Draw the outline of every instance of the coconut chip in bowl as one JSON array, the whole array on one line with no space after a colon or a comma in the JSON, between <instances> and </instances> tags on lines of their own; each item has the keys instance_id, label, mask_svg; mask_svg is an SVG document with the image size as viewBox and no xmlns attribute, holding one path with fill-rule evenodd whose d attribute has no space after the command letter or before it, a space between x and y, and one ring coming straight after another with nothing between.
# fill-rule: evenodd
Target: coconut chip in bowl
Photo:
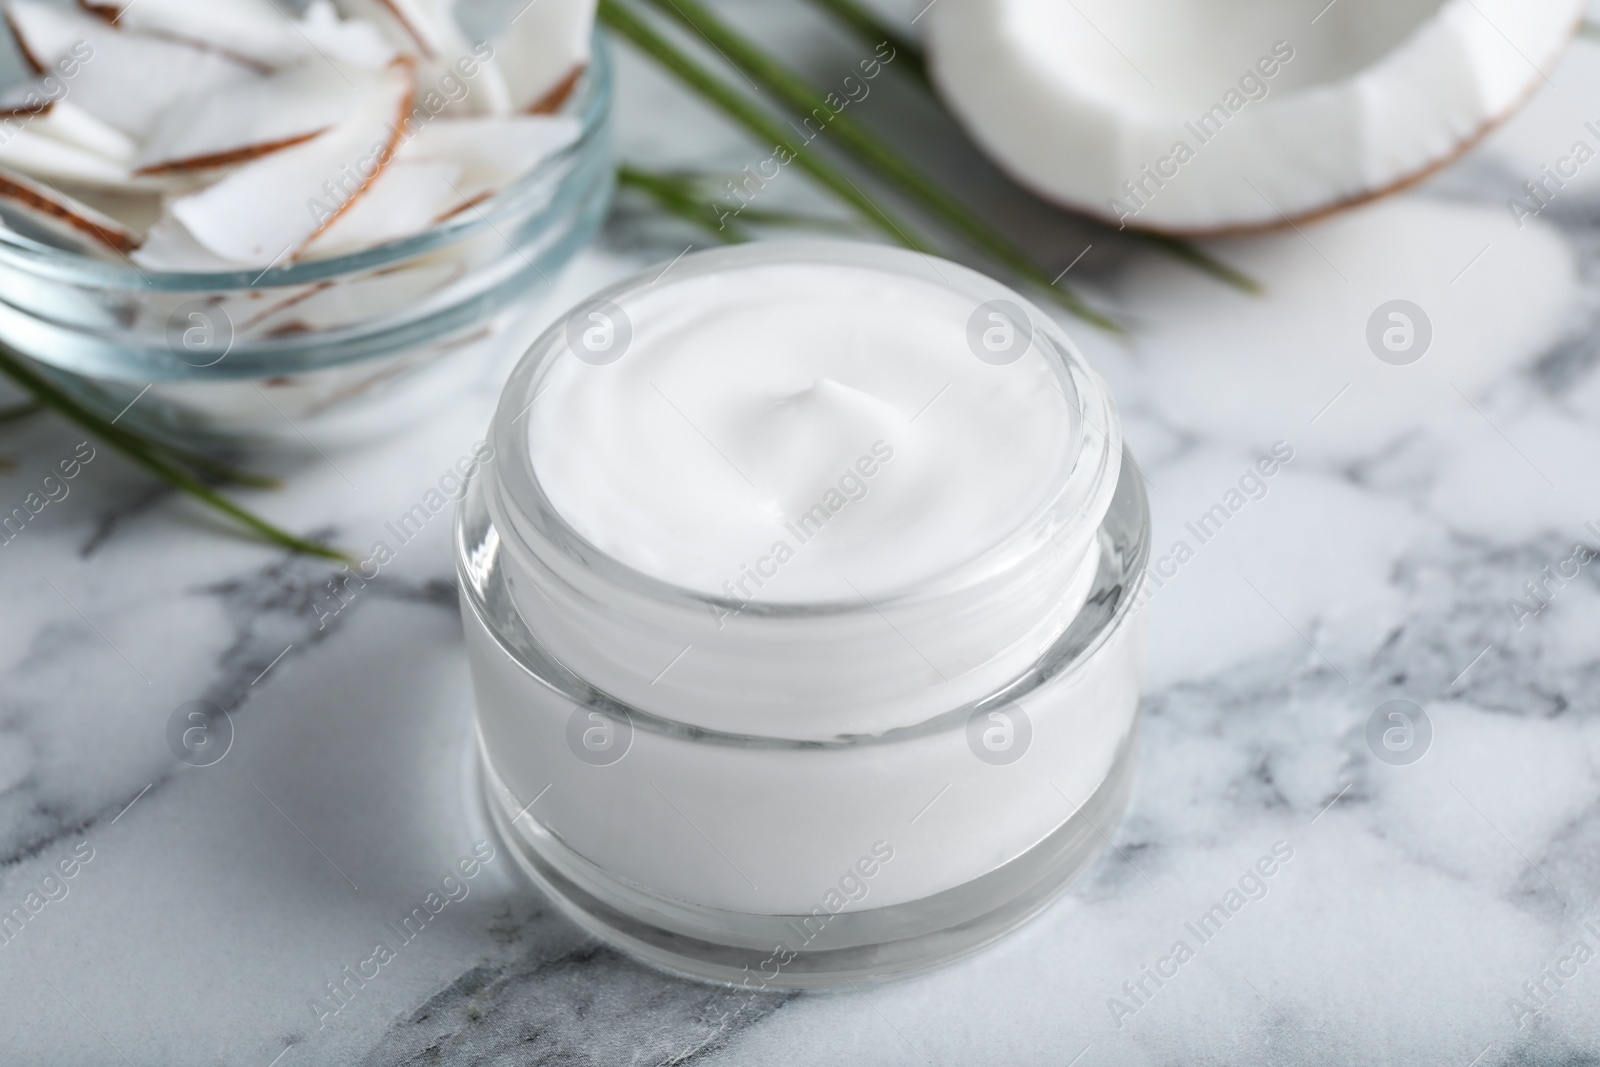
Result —
<instances>
[{"instance_id":1,"label":"coconut chip in bowl","mask_svg":"<svg viewBox=\"0 0 1600 1067\"><path fill-rule=\"evenodd\" d=\"M324 443L370 438L434 409L469 353L514 348L544 286L601 222L613 187L609 147L609 67L593 36L594 0L542 0L521 10L500 0L317 0L289 11L268 0L144 0L66 4L11 0L3 5L23 74L0 94L0 340L26 354L88 406L124 421L164 436L296 443L318 419Z\"/></svg>"},{"instance_id":2,"label":"coconut chip in bowl","mask_svg":"<svg viewBox=\"0 0 1600 1067\"><path fill-rule=\"evenodd\" d=\"M578 121L555 113L587 62L592 4L547 1L521 15L493 41L472 44L457 26L450 2L433 0L317 0L297 16L282 12L268 0L135 0L131 3L84 2L81 11L32 0L11 0L4 9L20 53L37 77L0 97L15 130L0 146L0 210L87 255L122 257L148 271L209 272L267 267L353 252L419 233L487 198L578 138Z\"/></svg>"}]
</instances>

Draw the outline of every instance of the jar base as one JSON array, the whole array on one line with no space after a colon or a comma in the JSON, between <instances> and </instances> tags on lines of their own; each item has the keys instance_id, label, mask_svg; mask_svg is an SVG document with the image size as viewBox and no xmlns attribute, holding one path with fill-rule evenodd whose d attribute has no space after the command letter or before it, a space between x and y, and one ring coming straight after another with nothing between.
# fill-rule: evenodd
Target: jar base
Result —
<instances>
[{"instance_id":1,"label":"jar base","mask_svg":"<svg viewBox=\"0 0 1600 1067\"><path fill-rule=\"evenodd\" d=\"M841 912L822 921L807 915L759 915L714 909L666 898L606 874L532 819L521 819L522 813L479 744L480 794L498 836L527 877L573 921L590 934L636 959L679 976L762 992L829 989L898 978L926 971L975 952L1012 931L1046 907L1098 858L1131 800L1138 729L1137 717L1104 781L1076 811L1028 851L976 879L928 897L878 908Z\"/></svg>"}]
</instances>

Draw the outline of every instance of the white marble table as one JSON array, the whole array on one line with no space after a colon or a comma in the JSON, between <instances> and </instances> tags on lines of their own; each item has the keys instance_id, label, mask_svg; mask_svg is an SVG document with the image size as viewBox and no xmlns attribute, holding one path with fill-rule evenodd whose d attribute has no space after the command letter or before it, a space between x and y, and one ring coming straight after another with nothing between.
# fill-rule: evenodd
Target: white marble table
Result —
<instances>
[{"instance_id":1,"label":"white marble table","mask_svg":"<svg viewBox=\"0 0 1600 1067\"><path fill-rule=\"evenodd\" d=\"M929 975L852 994L768 998L719 1026L731 994L659 975L596 944L549 911L500 856L335 1015L308 1006L489 833L466 798L470 701L444 517L429 525L351 605L320 629L312 598L331 568L234 537L103 450L0 558L0 913L22 905L64 861L72 871L0 950L0 1061L9 1064L808 1064L1563 1064L1590 1061L1600 1046L1600 962L1572 949L1600 946L1600 563L1582 566L1535 614L1509 605L1582 542L1600 547L1599 163L1592 163L1520 231L1505 201L1600 117L1600 46L1581 42L1527 110L1422 190L1310 226L1215 248L1271 286L1266 298L1247 297L1161 259L1084 234L1009 191L914 93L885 74L864 110L1061 266L1097 241L1071 276L1136 326L1126 342L1074 327L1093 362L1112 380L1152 486L1158 556L1182 539L1194 550L1151 599L1147 710L1136 801L1103 859L1046 914L979 956ZM290 488L249 502L294 528L367 544L480 436L506 359L446 410L384 445L293 470ZM628 55L621 56L620 144L633 159L737 168L761 155ZM545 318L606 280L681 251L692 235L626 211L544 297ZM236 732L226 759L202 769L175 761L165 736L173 711L193 699L227 706ZM17 469L0 479L7 509L82 438L42 418L0 436ZM1434 335L1424 359L1404 367L1378 361L1364 339L1369 316L1393 298L1424 308ZM758 27L823 79L852 61L855 48L801 13L765 12ZM1366 738L1374 710L1397 698L1425 708L1433 736L1419 762L1382 762ZM1223 498L1256 457L1281 440L1294 458L1203 545L1184 526ZM1204 944L1187 929L1275 847L1293 856ZM1194 950L1172 978L1126 992L1181 939Z\"/></svg>"}]
</instances>

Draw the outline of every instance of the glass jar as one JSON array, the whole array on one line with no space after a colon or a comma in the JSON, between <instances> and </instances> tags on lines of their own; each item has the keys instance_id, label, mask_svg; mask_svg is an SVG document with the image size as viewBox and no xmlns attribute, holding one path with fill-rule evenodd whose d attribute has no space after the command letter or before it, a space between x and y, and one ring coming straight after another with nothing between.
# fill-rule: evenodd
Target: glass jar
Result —
<instances>
[{"instance_id":1,"label":"glass jar","mask_svg":"<svg viewBox=\"0 0 1600 1067\"><path fill-rule=\"evenodd\" d=\"M587 68L559 112L580 122L579 139L482 203L414 236L363 251L271 269L212 273L166 273L95 259L0 228L0 339L28 357L83 404L119 423L169 440L298 446L303 439L336 446L371 439L411 424L474 376L463 371L463 360L519 350L529 335L518 331L535 293L592 237L607 212L614 185L610 138L612 79L609 58L597 34ZM492 5L480 1L463 5L465 16Z\"/></svg>"},{"instance_id":2,"label":"glass jar","mask_svg":"<svg viewBox=\"0 0 1600 1067\"><path fill-rule=\"evenodd\" d=\"M973 271L937 261L939 282L976 310L1000 300L1022 314L1072 410L1073 456L1028 523L981 556L871 603L746 604L675 586L629 567L583 538L547 499L532 462L525 416L555 368L576 357L569 325L608 305L636 317L646 290L770 263L841 264L927 280L928 258L882 247L834 242L750 245L684 257L667 282L653 269L595 296L539 338L510 377L488 437L493 457L473 478L458 515L456 550L486 802L493 821L526 873L586 929L637 956L677 972L764 989L810 988L907 974L968 952L1005 933L1047 904L1102 848L1129 800L1138 717L1141 625L1134 598L1147 566L1149 521L1145 495L1105 387L1057 325L1020 295ZM964 664L931 688L926 674L933 660ZM663 672L674 653L692 645L696 655Z\"/></svg>"}]
</instances>

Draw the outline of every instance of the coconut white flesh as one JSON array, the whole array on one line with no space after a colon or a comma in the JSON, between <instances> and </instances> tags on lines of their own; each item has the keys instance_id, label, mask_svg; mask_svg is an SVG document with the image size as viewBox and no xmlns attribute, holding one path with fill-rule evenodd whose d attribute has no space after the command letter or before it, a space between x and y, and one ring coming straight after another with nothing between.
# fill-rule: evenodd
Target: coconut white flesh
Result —
<instances>
[{"instance_id":1,"label":"coconut white flesh","mask_svg":"<svg viewBox=\"0 0 1600 1067\"><path fill-rule=\"evenodd\" d=\"M398 54L378 27L369 22L356 19L347 20L341 19L331 0L313 0L295 26L319 57L336 62L378 71L389 64Z\"/></svg>"},{"instance_id":2,"label":"coconut white flesh","mask_svg":"<svg viewBox=\"0 0 1600 1067\"><path fill-rule=\"evenodd\" d=\"M79 63L69 85L72 102L140 141L149 135L163 111L185 95L206 95L231 82L260 77L249 67L219 53L160 38L124 32L95 16L30 0L13 0L5 6L6 16L26 56L42 70L88 46L93 56Z\"/></svg>"},{"instance_id":3,"label":"coconut white flesh","mask_svg":"<svg viewBox=\"0 0 1600 1067\"><path fill-rule=\"evenodd\" d=\"M467 118L436 121L420 128L401 147L396 158L407 162L438 161L458 163L462 169L457 185L457 206L482 200L533 169L544 160L574 143L582 133L579 120L564 116L517 116Z\"/></svg>"},{"instance_id":4,"label":"coconut white flesh","mask_svg":"<svg viewBox=\"0 0 1600 1067\"><path fill-rule=\"evenodd\" d=\"M136 234L145 235L164 213L164 197L169 194L175 195L187 188L180 183L171 181L169 189L111 189L90 187L75 183L57 182L57 187L63 192L86 203L105 214L117 220Z\"/></svg>"},{"instance_id":5,"label":"coconut white flesh","mask_svg":"<svg viewBox=\"0 0 1600 1067\"><path fill-rule=\"evenodd\" d=\"M398 48L417 57L419 94L431 97L429 111L452 115L500 115L512 111L510 96L499 69L486 66L458 24L451 0L339 0L341 8L348 16L383 27L389 40Z\"/></svg>"},{"instance_id":6,"label":"coconut white flesh","mask_svg":"<svg viewBox=\"0 0 1600 1067\"><path fill-rule=\"evenodd\" d=\"M379 26L395 47L423 58L452 60L471 51L470 47L455 21L449 5L426 0L336 0L336 7L346 18L359 19Z\"/></svg>"},{"instance_id":7,"label":"coconut white flesh","mask_svg":"<svg viewBox=\"0 0 1600 1067\"><path fill-rule=\"evenodd\" d=\"M209 94L187 96L164 112L136 160L136 169L146 173L174 169L193 169L245 161L305 141L344 120L373 89L377 75L355 70L342 71L329 63L313 61L268 77L230 83Z\"/></svg>"},{"instance_id":8,"label":"coconut white flesh","mask_svg":"<svg viewBox=\"0 0 1600 1067\"><path fill-rule=\"evenodd\" d=\"M423 232L463 200L456 191L461 179L462 166L458 163L434 161L408 162L397 157L379 176L364 195L308 245L304 258L324 258L357 251Z\"/></svg>"},{"instance_id":9,"label":"coconut white flesh","mask_svg":"<svg viewBox=\"0 0 1600 1067\"><path fill-rule=\"evenodd\" d=\"M338 255L415 235L488 199L578 138L582 128L578 120L562 117L508 116L436 120L399 145L394 160L359 201L313 241L306 251L306 258Z\"/></svg>"},{"instance_id":10,"label":"coconut white flesh","mask_svg":"<svg viewBox=\"0 0 1600 1067\"><path fill-rule=\"evenodd\" d=\"M0 165L42 180L112 190L129 190L160 187L156 181L136 178L126 165L79 146L38 132L45 124L36 118L25 126L10 130L7 136L0 137Z\"/></svg>"},{"instance_id":11,"label":"coconut white flesh","mask_svg":"<svg viewBox=\"0 0 1600 1067\"><path fill-rule=\"evenodd\" d=\"M70 100L63 99L46 112L31 119L27 129L69 145L83 149L125 167L131 164L136 157L138 146L131 137L83 109Z\"/></svg>"},{"instance_id":12,"label":"coconut white flesh","mask_svg":"<svg viewBox=\"0 0 1600 1067\"><path fill-rule=\"evenodd\" d=\"M147 271L174 273L234 272L247 269L247 265L220 256L201 245L178 220L170 215L164 215L149 230L139 247L129 255L135 265Z\"/></svg>"},{"instance_id":13,"label":"coconut white flesh","mask_svg":"<svg viewBox=\"0 0 1600 1067\"><path fill-rule=\"evenodd\" d=\"M587 64L596 10L596 0L534 0L518 13L493 43L495 50L494 64L505 79L514 110L523 111L538 108L548 111L562 102L553 98Z\"/></svg>"},{"instance_id":14,"label":"coconut white flesh","mask_svg":"<svg viewBox=\"0 0 1600 1067\"><path fill-rule=\"evenodd\" d=\"M507 116L517 110L503 69L493 56L492 47L474 46L473 54L457 60L453 72L461 76L466 85L469 95L466 109L469 114L483 116Z\"/></svg>"},{"instance_id":15,"label":"coconut white flesh","mask_svg":"<svg viewBox=\"0 0 1600 1067\"><path fill-rule=\"evenodd\" d=\"M1126 225L1174 233L1204 233L1266 226L1317 213L1398 187L1449 160L1538 86L1565 46L1587 4L1581 0L1306 0L941 0L927 11L929 59L933 78L944 100L976 142L1012 176L1047 199Z\"/></svg>"},{"instance_id":16,"label":"coconut white flesh","mask_svg":"<svg viewBox=\"0 0 1600 1067\"><path fill-rule=\"evenodd\" d=\"M268 70L322 58L373 70L381 69L397 55L376 26L364 21L340 19L330 0L314 0L297 20L290 17L268 0L134 0L127 3L80 0L82 6L122 29L172 38L203 48L214 49Z\"/></svg>"},{"instance_id":17,"label":"coconut white flesh","mask_svg":"<svg viewBox=\"0 0 1600 1067\"><path fill-rule=\"evenodd\" d=\"M215 184L172 201L170 211L205 248L226 259L258 267L290 262L324 229L359 199L390 160L414 89L414 71L410 62L398 61L383 72L350 115L333 128L305 142L242 165Z\"/></svg>"},{"instance_id":18,"label":"coconut white flesh","mask_svg":"<svg viewBox=\"0 0 1600 1067\"><path fill-rule=\"evenodd\" d=\"M418 63L419 106L431 116L446 116L454 118L474 116L499 116L508 114L513 110L504 79L492 62L484 63L472 51L458 54L448 62L444 58L422 59Z\"/></svg>"},{"instance_id":19,"label":"coconut white flesh","mask_svg":"<svg viewBox=\"0 0 1600 1067\"><path fill-rule=\"evenodd\" d=\"M312 51L287 18L268 0L133 0L80 0L81 6L123 30L168 37L199 46L216 49L269 68L301 61Z\"/></svg>"},{"instance_id":20,"label":"coconut white flesh","mask_svg":"<svg viewBox=\"0 0 1600 1067\"><path fill-rule=\"evenodd\" d=\"M12 171L0 170L0 208L61 239L70 247L82 251L111 252L119 257L136 247L139 242L138 236L118 221L55 188Z\"/></svg>"},{"instance_id":21,"label":"coconut white flesh","mask_svg":"<svg viewBox=\"0 0 1600 1067\"><path fill-rule=\"evenodd\" d=\"M34 115L45 113L53 108L56 100L63 95L59 85L49 86L41 80L18 83L0 91L0 113L9 116Z\"/></svg>"}]
</instances>

